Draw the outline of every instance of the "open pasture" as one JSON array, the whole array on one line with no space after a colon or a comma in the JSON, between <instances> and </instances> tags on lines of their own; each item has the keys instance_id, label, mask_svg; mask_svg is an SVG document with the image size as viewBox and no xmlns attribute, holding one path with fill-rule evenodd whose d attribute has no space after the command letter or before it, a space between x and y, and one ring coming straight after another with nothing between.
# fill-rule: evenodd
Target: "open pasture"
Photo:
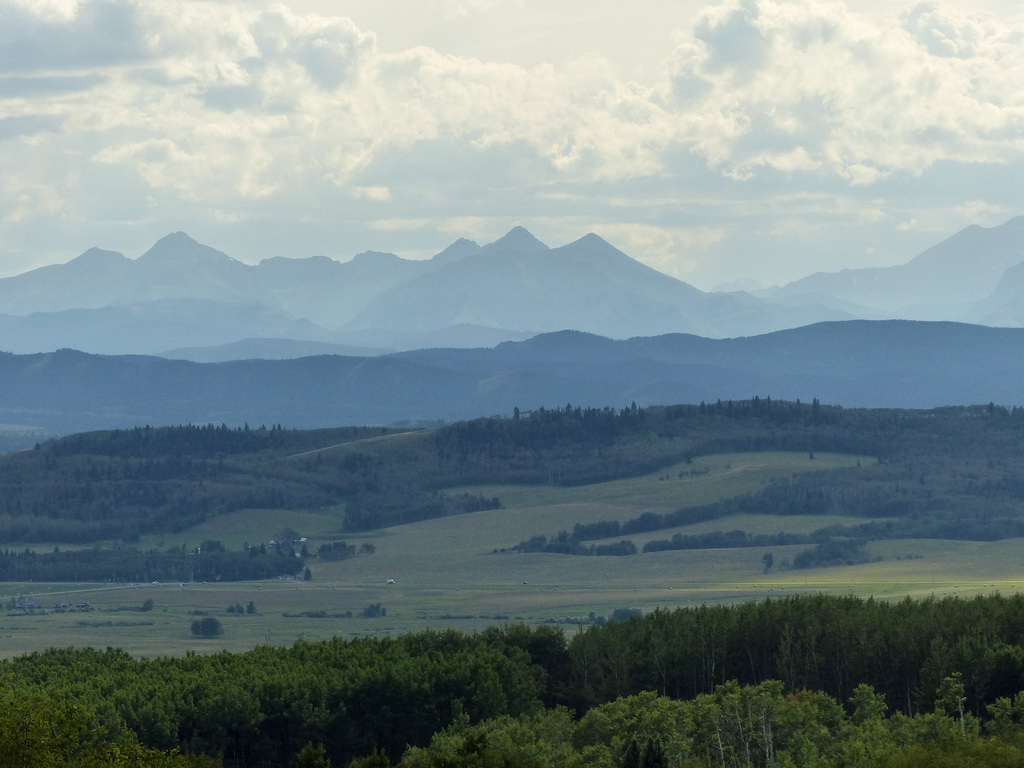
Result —
<instances>
[{"instance_id":1,"label":"open pasture","mask_svg":"<svg viewBox=\"0 0 1024 768\"><path fill-rule=\"evenodd\" d=\"M45 610L27 614L11 609L0 614L0 656L12 656L53 646L119 646L138 656L247 649L261 643L290 644L296 640L390 634L451 627L470 632L499 622L554 622L570 631L618 608L667 609L701 603L725 603L820 591L884 598L1016 591L1024 582L1020 539L989 543L917 540L874 542L867 551L881 561L856 566L797 571L778 567L807 546L667 551L623 557L587 557L502 551L535 534L551 535L580 523L629 519L647 511L664 512L757 490L762 484L794 473L868 464L864 456L759 453L704 457L644 477L575 488L492 486L470 490L500 497L505 508L415 523L357 536L342 533L340 510L297 512L246 511L215 518L180 534L142 542L141 546L193 547L205 539L220 539L230 547L266 539L287 525L308 538L310 550L327 541L372 542L377 552L335 562L309 561L313 579L211 584L77 585L2 584L3 601L32 594ZM673 534L739 529L753 533L808 532L827 524L858 522L854 517L738 515L632 537L639 547L649 538L669 538ZM225 631L218 639L199 639L190 634L191 621L203 616L217 617ZM91 604L88 612L53 612L60 601ZM368 619L360 614L375 603L386 608L386 615ZM765 575L761 557L771 551L777 567ZM227 610L252 603L256 614ZM153 610L140 610L151 598Z\"/></svg>"}]
</instances>

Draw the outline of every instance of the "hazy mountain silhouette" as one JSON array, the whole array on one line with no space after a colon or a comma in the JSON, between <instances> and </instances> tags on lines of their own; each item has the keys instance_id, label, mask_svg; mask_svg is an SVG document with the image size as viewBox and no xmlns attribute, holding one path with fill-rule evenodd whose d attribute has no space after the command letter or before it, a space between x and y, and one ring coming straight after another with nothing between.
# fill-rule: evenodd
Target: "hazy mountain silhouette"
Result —
<instances>
[{"instance_id":1,"label":"hazy mountain silhouette","mask_svg":"<svg viewBox=\"0 0 1024 768\"><path fill-rule=\"evenodd\" d=\"M1024 401L1020 384L1024 377L1024 329L1007 329L949 323L852 321L820 324L751 338L716 340L681 334L616 341L580 332L561 332L485 349L435 349L372 357L317 356L291 360L252 360L205 364L143 356L97 356L69 350L33 355L0 354L0 423L26 424L60 432L150 424L225 423L232 425L274 423L303 427L464 418L566 404L624 407L635 401L640 405L767 397L875 407L921 407L994 402L1013 406Z\"/></svg>"},{"instance_id":2,"label":"hazy mountain silhouette","mask_svg":"<svg viewBox=\"0 0 1024 768\"><path fill-rule=\"evenodd\" d=\"M65 265L52 265L0 280L0 314L25 315L38 312L57 312L69 309L92 309L115 306L124 306L161 299L200 299L223 302L255 303L257 287L252 268L210 247L202 245L180 232L166 236L135 261L120 254L93 248Z\"/></svg>"},{"instance_id":3,"label":"hazy mountain silhouette","mask_svg":"<svg viewBox=\"0 0 1024 768\"><path fill-rule=\"evenodd\" d=\"M1024 262L1006 270L992 294L984 300L976 304L971 308L968 318L972 321L987 325L1014 327L1024 327Z\"/></svg>"},{"instance_id":4,"label":"hazy mountain silhouette","mask_svg":"<svg viewBox=\"0 0 1024 768\"><path fill-rule=\"evenodd\" d=\"M428 261L405 260L393 254L367 251L344 263L323 257L268 259L253 267L179 233L166 236L135 261L113 252L91 249L67 264L46 267L0 281L0 314L11 316L0 320L7 350L27 352L73 347L92 352L152 353L203 346L222 346L254 337L283 338L373 348L407 349L415 345L488 346L538 333L573 328L620 338L669 332L686 332L719 337L790 327L825 318L850 317L827 308L779 307L741 293L711 295L641 264L593 234L554 250L518 226L497 241L483 246L462 238ZM274 356L285 353L280 344Z\"/></svg>"},{"instance_id":5,"label":"hazy mountain silhouette","mask_svg":"<svg viewBox=\"0 0 1024 768\"><path fill-rule=\"evenodd\" d=\"M844 316L828 310L818 313L774 307L745 294L708 294L630 258L593 233L567 245L552 250L520 227L475 253L397 285L375 298L346 328L437 329L463 323L526 332L539 332L571 328L617 338L681 331L715 337L750 333L802 324L824 316Z\"/></svg>"},{"instance_id":6,"label":"hazy mountain silhouette","mask_svg":"<svg viewBox=\"0 0 1024 768\"><path fill-rule=\"evenodd\" d=\"M881 316L935 320L982 319L997 310L984 311L1007 270L1024 262L1024 215L992 228L970 226L923 252L906 264L884 268L850 269L832 273L817 273L789 284L772 293L773 300L786 300L790 306L799 298L849 311L855 307L861 316ZM1021 315L1014 325L1020 325Z\"/></svg>"},{"instance_id":7,"label":"hazy mountain silhouette","mask_svg":"<svg viewBox=\"0 0 1024 768\"><path fill-rule=\"evenodd\" d=\"M22 316L0 315L0 338L5 351L24 353L68 347L99 354L140 354L182 346L204 347L222 345L255 335L310 341L330 339L331 333L305 320L296 318L279 310L257 304L228 303L205 299L178 298L148 301L126 306L67 310Z\"/></svg>"},{"instance_id":8,"label":"hazy mountain silhouette","mask_svg":"<svg viewBox=\"0 0 1024 768\"><path fill-rule=\"evenodd\" d=\"M253 298L330 329L337 330L350 321L380 293L436 267L431 261L412 261L387 253L368 251L357 255L347 262L338 262L322 256L303 259L275 258L264 261L252 268L263 290Z\"/></svg>"},{"instance_id":9,"label":"hazy mountain silhouette","mask_svg":"<svg viewBox=\"0 0 1024 768\"><path fill-rule=\"evenodd\" d=\"M515 336L515 340L525 340L533 334L522 334L470 325L456 325L430 332L416 333L375 329L364 332L336 333L330 335L336 342L324 342L291 338L250 338L217 346L206 346L169 350L158 355L165 358L191 360L197 362L220 362L249 359L290 359L318 355L375 356L414 349L459 348L477 348L492 347Z\"/></svg>"},{"instance_id":10,"label":"hazy mountain silhouette","mask_svg":"<svg viewBox=\"0 0 1024 768\"><path fill-rule=\"evenodd\" d=\"M770 299L743 292L707 293L638 262L594 234L552 249L519 226L489 245L461 238L429 260L416 261L370 250L342 263L322 256L268 259L252 267L177 232L163 238L136 260L94 247L72 261L0 280L0 349L25 353L73 346L88 352L161 354L167 350L191 350L196 359L219 360L229 355L304 356L310 342L341 346L341 351L375 355L382 351L449 346L484 347L552 331L575 329L614 338L682 333L718 338L751 336L828 320L895 317L958 320L1012 326L1024 324L1024 216L993 228L969 227L901 266L813 275L770 292Z\"/></svg>"},{"instance_id":11,"label":"hazy mountain silhouette","mask_svg":"<svg viewBox=\"0 0 1024 768\"><path fill-rule=\"evenodd\" d=\"M373 356L392 353L392 349L377 349L324 342L277 338L247 338L239 341L213 346L201 346L169 350L159 356L167 359L184 360L207 363L251 359L282 360L323 355L362 356Z\"/></svg>"}]
</instances>

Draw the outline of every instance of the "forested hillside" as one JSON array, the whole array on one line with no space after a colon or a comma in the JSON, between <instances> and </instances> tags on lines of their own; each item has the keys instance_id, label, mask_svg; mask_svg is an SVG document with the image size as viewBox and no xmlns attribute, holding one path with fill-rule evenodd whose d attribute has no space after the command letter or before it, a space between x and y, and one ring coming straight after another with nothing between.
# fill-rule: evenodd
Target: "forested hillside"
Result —
<instances>
[{"instance_id":1,"label":"forested hillside","mask_svg":"<svg viewBox=\"0 0 1024 768\"><path fill-rule=\"evenodd\" d=\"M75 712L92 712L92 733L123 734L151 748L208 756L227 766L325 765L317 757L334 765L401 766L746 766L1020 765L1024 759L1023 597L888 603L852 598L818 596L767 600L734 608L706 607L651 614L592 628L567 641L560 630L511 625L476 634L423 632L398 638L298 642L290 648L262 646L246 653L136 661L120 650L54 650L0 662L0 691L8 711L55 702L54 732L60 732Z\"/></svg>"},{"instance_id":2,"label":"forested hillside","mask_svg":"<svg viewBox=\"0 0 1024 768\"><path fill-rule=\"evenodd\" d=\"M827 527L801 537L759 538L734 530L694 537L680 534L648 541L643 550L806 544L812 548L790 564L798 568L857 561L864 542L896 538L939 538L987 541L1024 535L1024 411L993 406L962 407L923 411L853 409L754 398L750 401L613 410L563 407L457 423L431 431L398 432L368 428L301 431L280 428L172 427L85 433L40 444L35 449L0 457L0 539L23 548L5 551L0 559L0 578L64 580L88 577L88 550L27 554L23 546L42 541L81 545L113 540L129 545L141 535L177 532L216 516L242 509L332 509L347 531L357 532L501 506L501 498L471 490L480 483L576 486L650 473L692 458L718 453L771 450L850 453L872 458L851 469L801 473L769 484L754 493L666 513L578 525L571 531L524 531L520 549L578 554L633 554L631 546L601 550L585 542L613 539L744 513L787 515L850 515L878 521ZM253 578L279 573L269 556L282 553L249 550L222 556L216 570L222 578ZM123 573L162 573L167 580L183 579L183 553L150 553L148 562L125 547Z\"/></svg>"}]
</instances>

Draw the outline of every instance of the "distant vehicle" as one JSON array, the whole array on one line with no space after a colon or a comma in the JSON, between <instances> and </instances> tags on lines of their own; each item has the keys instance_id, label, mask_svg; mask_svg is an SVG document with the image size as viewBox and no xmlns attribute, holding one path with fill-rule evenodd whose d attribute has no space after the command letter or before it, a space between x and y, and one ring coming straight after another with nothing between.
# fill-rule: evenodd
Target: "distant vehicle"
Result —
<instances>
[{"instance_id":1,"label":"distant vehicle","mask_svg":"<svg viewBox=\"0 0 1024 768\"><path fill-rule=\"evenodd\" d=\"M386 580L386 584L390 584L388 585L394 584L396 583L394 579L390 579L390 578Z\"/></svg>"}]
</instances>

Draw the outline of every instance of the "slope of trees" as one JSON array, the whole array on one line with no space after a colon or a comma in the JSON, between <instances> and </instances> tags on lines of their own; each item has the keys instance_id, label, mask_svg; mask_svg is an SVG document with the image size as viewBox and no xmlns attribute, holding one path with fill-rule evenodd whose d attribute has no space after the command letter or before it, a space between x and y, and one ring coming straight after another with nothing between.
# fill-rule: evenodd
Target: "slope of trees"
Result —
<instances>
[{"instance_id":1,"label":"slope of trees","mask_svg":"<svg viewBox=\"0 0 1024 768\"><path fill-rule=\"evenodd\" d=\"M833 534L862 539L922 536L991 539L1024 533L1024 411L987 406L949 408L930 411L862 410L755 399L748 401L614 410L567 406L457 423L433 431L399 434L383 429L355 428L309 431L189 426L86 433L43 443L37 449L0 457L0 541L15 542L55 541L78 544L110 539L132 540L145 533L179 531L215 515L246 508L343 508L346 528L357 531L501 506L500 499L444 490L483 482L576 485L646 474L689 458L721 452L773 450L849 452L878 458L868 467L797 475L749 495L662 515L647 514L631 521L613 521L571 532L576 542L615 537L745 512L783 514L845 514L886 519L884 523Z\"/></svg>"},{"instance_id":2,"label":"slope of trees","mask_svg":"<svg viewBox=\"0 0 1024 768\"><path fill-rule=\"evenodd\" d=\"M748 546L814 544L792 561L795 568L868 561L860 546L872 540L926 538L988 541L1024 535L1024 410L984 406L915 411L851 410L755 400L749 402L647 409L645 423L657 423L659 449L689 444L686 456L728 451L775 449L854 452L876 457L877 461L850 469L802 473L772 482L760 491L700 506L687 506L664 514L646 512L633 519L583 523L554 534L539 532L515 546L515 550L591 556L614 543L620 552L633 545L624 537L742 514L805 515L848 515L880 519L855 526L828 525L811 534L750 535L741 530L717 531L699 535L676 534L672 538L647 542L642 551Z\"/></svg>"},{"instance_id":3,"label":"slope of trees","mask_svg":"<svg viewBox=\"0 0 1024 768\"><path fill-rule=\"evenodd\" d=\"M403 637L295 643L291 648L261 646L250 652L137 660L118 650L52 650L0 662L0 724L12 711L69 712L50 730L60 735L90 712L90 731L113 736L94 744L141 743L148 749L206 755L231 766L287 766L303 751L312 760L321 746L332 764L427 766L555 765L832 766L922 765L942 753L960 757L950 764L1020 765L1024 759L1024 597L882 602L846 597L817 596L776 599L733 607L703 607L631 617L586 630L569 640L555 628L512 625L474 634L424 632Z\"/></svg>"}]
</instances>

